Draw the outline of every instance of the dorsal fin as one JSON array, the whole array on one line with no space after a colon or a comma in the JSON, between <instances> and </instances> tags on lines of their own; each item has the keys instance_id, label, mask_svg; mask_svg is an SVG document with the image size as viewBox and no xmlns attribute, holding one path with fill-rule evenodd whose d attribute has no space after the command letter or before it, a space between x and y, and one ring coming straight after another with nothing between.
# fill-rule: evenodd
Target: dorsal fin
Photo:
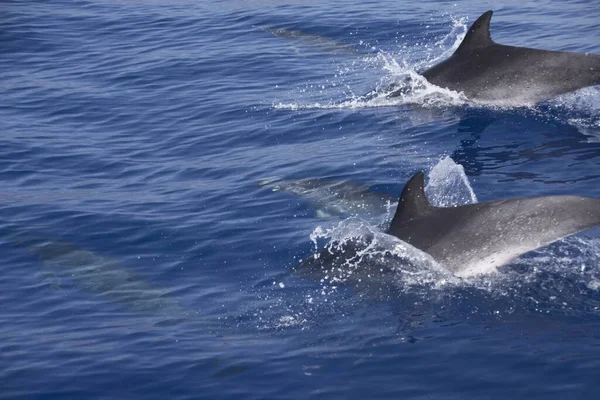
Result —
<instances>
[{"instance_id":1,"label":"dorsal fin","mask_svg":"<svg viewBox=\"0 0 600 400\"><path fill-rule=\"evenodd\" d=\"M418 172L408 181L403 190L394 217L390 226L390 231L393 231L395 226L397 226L426 213L434 207L429 202L426 197L424 189L424 172Z\"/></svg>"},{"instance_id":2,"label":"dorsal fin","mask_svg":"<svg viewBox=\"0 0 600 400\"><path fill-rule=\"evenodd\" d=\"M455 53L468 52L476 49L480 49L494 44L490 32L490 23L493 12L490 10L481 15L470 27L465 37L459 46Z\"/></svg>"}]
</instances>

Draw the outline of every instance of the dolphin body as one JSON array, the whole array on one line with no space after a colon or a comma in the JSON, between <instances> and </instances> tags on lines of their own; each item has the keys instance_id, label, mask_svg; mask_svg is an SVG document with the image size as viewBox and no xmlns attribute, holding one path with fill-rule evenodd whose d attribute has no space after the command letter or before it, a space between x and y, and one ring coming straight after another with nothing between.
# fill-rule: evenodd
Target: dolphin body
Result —
<instances>
[{"instance_id":1,"label":"dolphin body","mask_svg":"<svg viewBox=\"0 0 600 400\"><path fill-rule=\"evenodd\" d=\"M360 54L362 53L351 45L327 37L316 35L301 31L284 28L280 28L264 26L259 26L258 28L277 37L305 43L328 53L336 55L353 55ZM296 49L298 53L300 51Z\"/></svg>"},{"instance_id":2,"label":"dolphin body","mask_svg":"<svg viewBox=\"0 0 600 400\"><path fill-rule=\"evenodd\" d=\"M600 225L600 200L575 196L549 196L492 201L445 208L432 206L427 199L424 190L424 174L420 172L411 178L404 188L394 217L387 233L394 236L428 254L459 276L471 276L490 272L518 256L580 231Z\"/></svg>"},{"instance_id":3,"label":"dolphin body","mask_svg":"<svg viewBox=\"0 0 600 400\"><path fill-rule=\"evenodd\" d=\"M349 278L370 283L374 274L388 274L397 271L410 271L418 273L414 268L434 261L446 267L441 276L449 271L460 278L493 272L500 266L521 255L583 230L600 225L600 200L575 196L549 196L503 200L469 204L451 207L436 207L427 200L424 188L424 174L420 171L410 179L403 190L396 211L389 228L386 232L408 244L405 255L400 255L401 269L395 267L397 260L393 252L387 253L394 244L382 242L384 247L379 247L372 232L362 233L342 242L330 243L320 252L304 259L294 269L305 276L322 278L323 271L331 279L343 281ZM388 254L392 258L382 258L382 254ZM354 267L359 262L362 268ZM372 254L368 249L375 250Z\"/></svg>"},{"instance_id":4,"label":"dolphin body","mask_svg":"<svg viewBox=\"0 0 600 400\"><path fill-rule=\"evenodd\" d=\"M462 42L454 54L447 59L420 73L432 84L458 92L463 92L468 99L477 102L509 105L534 104L547 99L582 88L600 84L600 55L557 51L551 51L521 47L503 45L493 42L490 32L490 22L493 12L488 10L473 23ZM391 93L388 97L396 97L403 94L404 88Z\"/></svg>"},{"instance_id":5,"label":"dolphin body","mask_svg":"<svg viewBox=\"0 0 600 400\"><path fill-rule=\"evenodd\" d=\"M372 190L365 185L344 181L313 179L287 180L273 177L262 179L258 181L259 186L269 188L274 191L282 191L289 192L307 199L310 204L315 208L317 217L326 219L344 216L360 216L370 218L378 218L391 212L397 202L397 197L385 193Z\"/></svg>"},{"instance_id":6,"label":"dolphin body","mask_svg":"<svg viewBox=\"0 0 600 400\"><path fill-rule=\"evenodd\" d=\"M169 316L187 317L187 312L174 300L165 295L167 290L157 287L131 270L124 267L120 261L102 255L92 251L80 248L72 243L57 241L49 238L21 235L15 235L10 238L16 247L25 247L45 264L58 272L62 272L66 275L80 288L88 292L99 295L111 301L125 306L132 311Z\"/></svg>"}]
</instances>

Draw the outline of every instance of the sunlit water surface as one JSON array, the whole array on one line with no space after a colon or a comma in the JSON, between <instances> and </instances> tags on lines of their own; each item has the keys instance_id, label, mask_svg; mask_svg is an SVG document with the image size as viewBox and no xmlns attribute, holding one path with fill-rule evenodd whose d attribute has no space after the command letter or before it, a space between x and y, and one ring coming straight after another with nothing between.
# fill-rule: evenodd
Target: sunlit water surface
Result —
<instances>
[{"instance_id":1,"label":"sunlit water surface","mask_svg":"<svg viewBox=\"0 0 600 400\"><path fill-rule=\"evenodd\" d=\"M460 279L425 255L382 233L403 185L417 169L428 172L427 194L434 203L447 206L502 198L552 194L574 194L600 198L600 88L590 88L532 107L473 106L463 95L429 85L416 73L453 53L474 18L493 8L492 35L500 43L559 50L600 53L597 37L600 9L587 1L386 2L246 1L8 1L1 6L0 195L0 304L0 398L98 398L365 399L416 398L420 399L595 398L600 394L600 230L591 230L523 256L490 275ZM371 254L395 255L395 264L367 265L353 258L332 273L294 273L297 265L331 240L342 241L369 233L379 239ZM330 192L295 192L269 184L311 178L379 195L344 215L345 203ZM412 89L404 96L388 99L387 87L408 82Z\"/></svg>"}]
</instances>

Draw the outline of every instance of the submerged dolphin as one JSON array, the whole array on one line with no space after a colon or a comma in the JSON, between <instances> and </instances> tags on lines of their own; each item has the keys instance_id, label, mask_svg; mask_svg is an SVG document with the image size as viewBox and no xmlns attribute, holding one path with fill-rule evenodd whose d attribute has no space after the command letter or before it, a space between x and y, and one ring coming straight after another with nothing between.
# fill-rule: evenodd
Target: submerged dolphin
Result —
<instances>
[{"instance_id":1,"label":"submerged dolphin","mask_svg":"<svg viewBox=\"0 0 600 400\"><path fill-rule=\"evenodd\" d=\"M78 287L88 292L100 295L106 299L125 306L133 311L139 312L173 316L186 317L187 313L176 301L166 296L167 290L157 287L137 274L133 270L123 267L122 263L118 260L107 257L92 251L80 248L72 243L58 241L48 238L34 236L14 235L10 240L18 247L25 247L42 262L56 271L65 273Z\"/></svg>"},{"instance_id":2,"label":"submerged dolphin","mask_svg":"<svg viewBox=\"0 0 600 400\"><path fill-rule=\"evenodd\" d=\"M459 276L475 275L488 272L520 255L551 243L574 233L600 225L600 200L575 196L550 196L493 201L446 208L432 206L427 199L424 190L424 174L420 172L410 179L403 191L394 217L387 233L396 237L425 252Z\"/></svg>"},{"instance_id":3,"label":"submerged dolphin","mask_svg":"<svg viewBox=\"0 0 600 400\"><path fill-rule=\"evenodd\" d=\"M370 186L343 180L337 180L313 178L294 180L283 179L278 177L271 177L258 180L258 185L276 191L288 192L306 199L311 206L315 208L317 217L325 219L336 217L347 217L352 216L369 219L390 220L396 208L398 201L398 197L378 190ZM429 181L425 190L433 204L440 206L452 206L473 203L478 201L469 183L462 166L458 165L450 157L444 157L429 171Z\"/></svg>"},{"instance_id":4,"label":"submerged dolphin","mask_svg":"<svg viewBox=\"0 0 600 400\"><path fill-rule=\"evenodd\" d=\"M259 186L269 188L275 191L286 191L307 199L310 204L316 209L316 216L320 218L329 218L343 216L361 216L369 218L378 218L388 213L397 202L397 198L389 194L372 190L365 185L344 181L313 179L287 180L274 177L272 178L265 178L258 181Z\"/></svg>"},{"instance_id":5,"label":"submerged dolphin","mask_svg":"<svg viewBox=\"0 0 600 400\"><path fill-rule=\"evenodd\" d=\"M297 30L264 26L259 26L258 28L266 32L268 32L277 37L303 42L307 44L320 49L326 52L338 55L359 54L362 53L351 45L326 37L312 34Z\"/></svg>"},{"instance_id":6,"label":"submerged dolphin","mask_svg":"<svg viewBox=\"0 0 600 400\"><path fill-rule=\"evenodd\" d=\"M487 11L476 20L468 31L464 39L454 54L447 59L421 73L429 82L441 87L464 93L468 99L479 102L505 104L534 104L546 99L582 88L600 84L600 55L568 52L551 51L497 44L492 40L490 32L490 22L493 11ZM388 97L395 97L404 93L405 88L391 93Z\"/></svg>"}]
</instances>

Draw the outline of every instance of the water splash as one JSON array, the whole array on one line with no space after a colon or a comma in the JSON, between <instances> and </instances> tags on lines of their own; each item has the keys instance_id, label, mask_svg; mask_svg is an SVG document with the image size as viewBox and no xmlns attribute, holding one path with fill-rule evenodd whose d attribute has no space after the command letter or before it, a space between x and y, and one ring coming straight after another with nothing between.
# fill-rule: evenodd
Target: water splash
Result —
<instances>
[{"instance_id":1,"label":"water splash","mask_svg":"<svg viewBox=\"0 0 600 400\"><path fill-rule=\"evenodd\" d=\"M357 218L350 218L340 222L337 226L326 228L319 226L312 232L310 237L316 251L297 267L299 271L319 265L319 275L325 275L319 280L323 285L323 291L332 286L347 282L363 283L368 284L384 275L387 282L393 282L407 287L428 285L434 287L440 287L450 282L459 281L449 271L434 260L431 256L392 236L383 233L365 221ZM324 247L324 251L319 251L319 244L320 240L328 240Z\"/></svg>"},{"instance_id":2,"label":"water splash","mask_svg":"<svg viewBox=\"0 0 600 400\"><path fill-rule=\"evenodd\" d=\"M600 142L600 88L596 87L582 89L573 93L561 96L548 102L548 107L555 109L554 113L559 121L575 127L581 133L587 136L589 142Z\"/></svg>"},{"instance_id":3,"label":"water splash","mask_svg":"<svg viewBox=\"0 0 600 400\"><path fill-rule=\"evenodd\" d=\"M272 104L275 109L288 110L328 109L352 109L409 105L418 105L423 107L436 108L463 105L468 103L468 99L463 94L445 88L441 88L430 83L415 70L413 66L405 62L398 63L388 52L380 51L376 57L366 60L370 63L380 63L382 68L387 74L377 85L375 89L363 95L352 95L349 99L341 101L325 100L305 104L280 102Z\"/></svg>"},{"instance_id":4,"label":"water splash","mask_svg":"<svg viewBox=\"0 0 600 400\"><path fill-rule=\"evenodd\" d=\"M433 59L428 61L426 65L422 65L422 67L428 67L437 63L451 56L458 48L466 35L468 28L468 17L450 16L452 24L450 32L441 39L435 42L434 46L442 50L442 53L437 56ZM451 43L450 47L447 45Z\"/></svg>"},{"instance_id":5,"label":"water splash","mask_svg":"<svg viewBox=\"0 0 600 400\"><path fill-rule=\"evenodd\" d=\"M464 171L463 166L456 163L449 157L444 157L431 169L428 175L428 181L425 190L428 200L433 204L439 207L449 207L468 204L472 204L477 202L477 198Z\"/></svg>"},{"instance_id":6,"label":"water splash","mask_svg":"<svg viewBox=\"0 0 600 400\"><path fill-rule=\"evenodd\" d=\"M430 66L452 54L459 45L467 31L467 18L451 17L452 26L450 32L432 43L424 43L417 46L404 45L399 53L377 49L376 55L365 55L357 61L353 60L350 66L346 65L340 66L336 75L337 82L330 82L331 91L326 90L326 85L309 86L300 90L302 97L314 95L319 97L323 94L329 98L304 103L296 102L273 102L274 109L296 110L309 109L350 109L395 106L411 104L426 107L446 107L466 104L468 101L463 94L433 85L417 72ZM356 94L357 90L353 89L353 80L366 71L371 71L380 77L373 90L365 94ZM346 100L338 100L339 88L344 88L344 94L351 94Z\"/></svg>"}]
</instances>

